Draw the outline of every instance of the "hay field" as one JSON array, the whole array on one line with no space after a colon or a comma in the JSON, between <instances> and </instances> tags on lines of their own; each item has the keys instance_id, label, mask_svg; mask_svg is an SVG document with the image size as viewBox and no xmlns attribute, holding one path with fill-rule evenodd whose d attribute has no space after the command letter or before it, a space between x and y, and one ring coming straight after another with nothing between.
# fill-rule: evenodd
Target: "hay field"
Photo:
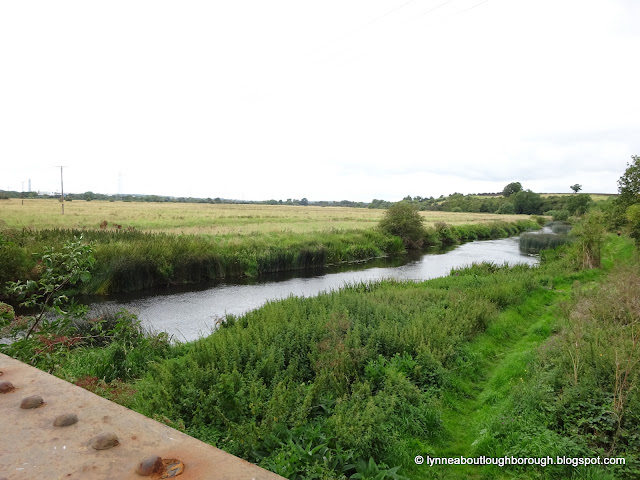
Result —
<instances>
[{"instance_id":1,"label":"hay field","mask_svg":"<svg viewBox=\"0 0 640 480\"><path fill-rule=\"evenodd\" d=\"M337 207L270 205L244 205L134 202L80 201L65 202L65 214L61 215L60 201L53 199L25 199L23 206L20 199L0 200L0 227L45 229L52 228L71 228L100 229L100 222L107 221L109 230L119 223L123 229L134 227L139 231L217 235L235 234L244 235L266 233L302 233L338 230L369 229L377 225L386 210ZM523 219L527 216L442 212L421 212L427 226L439 221L455 225L496 221L511 221Z\"/></svg>"}]
</instances>

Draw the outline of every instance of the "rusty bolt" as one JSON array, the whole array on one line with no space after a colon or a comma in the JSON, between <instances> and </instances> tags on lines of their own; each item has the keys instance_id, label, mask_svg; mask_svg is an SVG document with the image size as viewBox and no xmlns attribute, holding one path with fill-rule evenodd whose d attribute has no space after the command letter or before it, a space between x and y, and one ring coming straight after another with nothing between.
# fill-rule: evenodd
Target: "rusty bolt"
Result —
<instances>
[{"instance_id":1,"label":"rusty bolt","mask_svg":"<svg viewBox=\"0 0 640 480\"><path fill-rule=\"evenodd\" d=\"M91 442L92 447L97 450L104 450L109 449L118 445L119 443L117 436L113 433L102 433L94 438Z\"/></svg>"},{"instance_id":2,"label":"rusty bolt","mask_svg":"<svg viewBox=\"0 0 640 480\"><path fill-rule=\"evenodd\" d=\"M8 381L4 381L0 382L0 393L7 393L12 391L13 389L14 391L14 387L12 383Z\"/></svg>"},{"instance_id":3,"label":"rusty bolt","mask_svg":"<svg viewBox=\"0 0 640 480\"><path fill-rule=\"evenodd\" d=\"M74 424L78 421L78 418L76 414L70 413L66 413L68 414L63 414L58 416L54 421L54 426L59 427L63 427L68 426Z\"/></svg>"},{"instance_id":4,"label":"rusty bolt","mask_svg":"<svg viewBox=\"0 0 640 480\"><path fill-rule=\"evenodd\" d=\"M161 473L163 469L163 465L162 458L158 456L150 456L143 460L138 466L136 470L136 473L141 476L152 476L150 475Z\"/></svg>"},{"instance_id":5,"label":"rusty bolt","mask_svg":"<svg viewBox=\"0 0 640 480\"><path fill-rule=\"evenodd\" d=\"M41 397L37 395L32 395L34 396L30 396L23 399L20 405L20 408L25 409L31 409L36 408L43 404L44 403L42 397Z\"/></svg>"},{"instance_id":6,"label":"rusty bolt","mask_svg":"<svg viewBox=\"0 0 640 480\"><path fill-rule=\"evenodd\" d=\"M162 475L162 479L175 477L181 475L184 471L184 463L177 459L163 459L164 471Z\"/></svg>"}]
</instances>

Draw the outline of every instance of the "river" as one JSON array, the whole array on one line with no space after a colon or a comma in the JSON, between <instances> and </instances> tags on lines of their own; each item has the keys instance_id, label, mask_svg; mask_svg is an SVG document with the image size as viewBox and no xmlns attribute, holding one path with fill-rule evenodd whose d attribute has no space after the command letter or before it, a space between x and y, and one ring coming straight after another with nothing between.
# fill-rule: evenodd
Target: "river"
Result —
<instances>
[{"instance_id":1,"label":"river","mask_svg":"<svg viewBox=\"0 0 640 480\"><path fill-rule=\"evenodd\" d=\"M237 282L221 282L216 284L162 289L132 294L118 294L92 301L92 309L113 308L125 308L138 316L144 327L154 331L165 331L179 341L190 341L209 334L215 330L216 321L228 314L239 315L259 307L268 301L285 298L291 295L300 296L314 296L321 292L339 288L347 284L375 281L387 278L412 281L419 281L448 275L451 269L485 261L500 264L506 263L511 264L523 263L534 265L538 263L539 258L521 254L518 245L518 236L504 239L468 242L443 253L428 253L414 258L381 260L369 263L300 274L295 272L289 275Z\"/></svg>"}]
</instances>

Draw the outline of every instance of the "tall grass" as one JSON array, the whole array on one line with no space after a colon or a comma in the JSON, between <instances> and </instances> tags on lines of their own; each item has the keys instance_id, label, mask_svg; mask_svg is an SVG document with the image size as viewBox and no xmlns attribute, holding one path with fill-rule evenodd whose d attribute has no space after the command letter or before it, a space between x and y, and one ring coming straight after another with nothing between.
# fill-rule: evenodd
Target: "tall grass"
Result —
<instances>
[{"instance_id":1,"label":"tall grass","mask_svg":"<svg viewBox=\"0 0 640 480\"><path fill-rule=\"evenodd\" d=\"M572 224L568 222L564 221L552 221L547 224L548 227L551 228L552 232L556 234L567 234L572 228Z\"/></svg>"}]
</instances>

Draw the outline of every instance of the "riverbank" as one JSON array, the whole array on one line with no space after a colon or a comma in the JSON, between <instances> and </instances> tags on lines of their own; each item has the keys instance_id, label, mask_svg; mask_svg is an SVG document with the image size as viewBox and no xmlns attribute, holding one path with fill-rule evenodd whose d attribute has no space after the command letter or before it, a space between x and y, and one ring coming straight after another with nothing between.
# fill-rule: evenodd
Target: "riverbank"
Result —
<instances>
[{"instance_id":1,"label":"riverbank","mask_svg":"<svg viewBox=\"0 0 640 480\"><path fill-rule=\"evenodd\" d=\"M162 286L205 282L210 280L260 276L272 273L302 270L401 254L405 252L402 242L399 238L374 229L360 230L340 230L300 233L267 233L240 236L230 235L178 235L163 233L146 233L135 230L69 230L65 229L17 230L4 229L0 235L2 268L0 272L0 283L37 276L37 256L49 248L59 248L73 237L82 235L84 240L93 243L96 262L91 281L86 285L84 293L102 294L137 291ZM433 247L450 245L469 240L507 237L540 226L529 218L515 221L456 225L439 224L435 227L426 229L424 245Z\"/></svg>"},{"instance_id":2,"label":"riverbank","mask_svg":"<svg viewBox=\"0 0 640 480\"><path fill-rule=\"evenodd\" d=\"M402 256L388 257L360 263L274 275L194 285L182 285L124 294L98 295L78 298L79 302L88 304L93 316L106 309L117 310L123 308L136 314L144 327L152 330L167 332L171 337L180 341L193 341L214 331L218 322L229 314L239 316L266 303L291 296L310 297L331 290L338 290L346 285L380 281L386 279L420 281L449 275L450 271L472 263L491 262L499 265L525 263L532 265L539 263L539 257L520 254L517 237L490 240L472 241L442 249L429 249L427 253L414 253L410 257Z\"/></svg>"},{"instance_id":3,"label":"riverbank","mask_svg":"<svg viewBox=\"0 0 640 480\"><path fill-rule=\"evenodd\" d=\"M136 375L126 383L100 383L99 366L114 360L103 351L89 349L73 353L57 374L72 381L89 378L87 386L174 427L289 478L348 478L358 472L370 478L382 472L381 478L502 478L566 478L578 471L578 478L634 478L622 469L597 470L558 466L551 468L439 467L416 466L414 456L471 456L486 455L545 456L549 452L574 456L624 456L633 466L635 442L629 434L638 428L638 390L629 390L623 435L605 451L592 431L553 426L533 408L522 410L520 397L530 391L546 395L545 409L562 399L562 391L570 387L571 374L563 388L562 375L540 391L540 360L545 354L544 345L565 334L563 303L606 284L609 274L621 265L634 263L630 239L611 236L603 253L603 269L578 270L578 249L569 245L546 257L541 267L480 265L455 271L448 277L417 283L392 282L364 283L311 298L292 298L275 302L240 317L229 316L218 332L196 342L164 349L160 355L148 349ZM571 418L576 424L598 411L607 418L607 405L589 400L595 395L604 399L611 384L602 384L595 391L587 359L580 376L593 392ZM566 348L554 350L561 366L571 364ZM510 431L528 435L529 442L517 441ZM604 297L602 310L606 312L613 297ZM534 442L536 431L552 432ZM609 377L615 376L615 365L608 363ZM611 345L607 359L612 360L615 347ZM555 421L565 420L559 410Z\"/></svg>"},{"instance_id":4,"label":"riverbank","mask_svg":"<svg viewBox=\"0 0 640 480\"><path fill-rule=\"evenodd\" d=\"M289 478L348 478L358 474L366 478L505 478L515 474L523 478L590 478L633 478L638 420L637 364L633 356L633 335L624 337L626 323L615 319L638 318L623 299L636 297L621 284L638 285L629 272L611 273L621 266L639 270L630 238L609 236L602 254L602 268L582 270L584 249L580 241L544 255L541 267L480 265L454 270L449 276L424 282L364 282L309 298L294 297L276 301L241 316L228 315L217 333L194 342L173 346L165 335L145 335L129 314L88 322L73 336L34 337L20 355L59 376ZM521 468L467 467L434 468L415 464L415 456L545 456L549 452L571 456L625 457L629 468L575 470L567 466ZM586 316L593 308L581 306L580 297L598 296L598 322L583 322L578 343L572 335L571 304ZM621 372L628 371L626 387L618 388ZM628 352L624 370L616 359ZM624 401L607 402L616 391ZM608 284L617 285L609 295L605 289ZM571 364L576 352L580 362ZM581 345L573 352L566 346Z\"/></svg>"}]
</instances>

